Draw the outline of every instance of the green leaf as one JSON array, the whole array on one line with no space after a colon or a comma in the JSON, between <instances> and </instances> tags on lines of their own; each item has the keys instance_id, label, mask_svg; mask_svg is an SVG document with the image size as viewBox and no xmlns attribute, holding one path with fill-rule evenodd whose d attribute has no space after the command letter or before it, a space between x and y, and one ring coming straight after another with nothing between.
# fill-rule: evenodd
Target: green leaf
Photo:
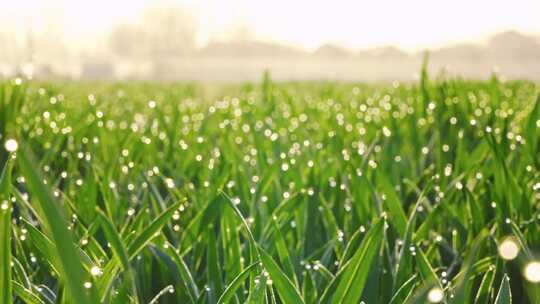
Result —
<instances>
[{"instance_id":1,"label":"green leaf","mask_svg":"<svg viewBox=\"0 0 540 304\"><path fill-rule=\"evenodd\" d=\"M129 244L127 249L128 255L130 260L134 258L156 235L170 219L174 213L179 207L182 202L177 202L171 206L163 212L153 221Z\"/></svg>"},{"instance_id":2,"label":"green leaf","mask_svg":"<svg viewBox=\"0 0 540 304\"><path fill-rule=\"evenodd\" d=\"M407 218L402 206L399 198L389 181L387 177L383 176L379 180L379 181L385 196L383 203L388 212L389 218L389 223L396 228L396 229L401 236L405 235L407 227Z\"/></svg>"},{"instance_id":3,"label":"green leaf","mask_svg":"<svg viewBox=\"0 0 540 304\"><path fill-rule=\"evenodd\" d=\"M149 303L150 304L157 304L159 303L159 299L170 291L171 289L174 290L173 286L171 285L167 285L169 286L164 287L161 291L156 294Z\"/></svg>"},{"instance_id":4,"label":"green leaf","mask_svg":"<svg viewBox=\"0 0 540 304\"><path fill-rule=\"evenodd\" d=\"M287 276L292 278L294 284L298 287L298 283L291 258L291 256L287 248L285 241L278 224L277 224L276 220L272 218L271 221L272 221L275 235L275 246L277 250L280 262L283 266Z\"/></svg>"},{"instance_id":5,"label":"green leaf","mask_svg":"<svg viewBox=\"0 0 540 304\"><path fill-rule=\"evenodd\" d=\"M258 266L259 262L255 262L246 268L232 280L232 282L227 286L225 290L221 295L217 303L220 304L224 303L228 303L230 299L234 296L237 290L253 270Z\"/></svg>"},{"instance_id":6,"label":"green leaf","mask_svg":"<svg viewBox=\"0 0 540 304\"><path fill-rule=\"evenodd\" d=\"M53 271L54 271L58 274L60 274L59 270L61 267L58 260L56 255L54 255L54 244L40 231L29 223L24 221L26 229L27 229L29 237L32 243L38 250L41 254L45 260L49 262Z\"/></svg>"},{"instance_id":7,"label":"green leaf","mask_svg":"<svg viewBox=\"0 0 540 304\"><path fill-rule=\"evenodd\" d=\"M66 285L69 291L69 294L74 303L87 304L91 303L90 298L83 285L85 281L85 275L81 261L73 242L71 234L67 228L68 225L60 209L60 207L55 201L50 190L42 183L43 179L39 173L38 167L36 166L30 151L24 146L18 153L17 158L19 167L26 180L27 185L31 193L36 199L38 203L46 226L51 234L51 238L54 244L55 253L58 257L60 267L61 279Z\"/></svg>"},{"instance_id":8,"label":"green leaf","mask_svg":"<svg viewBox=\"0 0 540 304\"><path fill-rule=\"evenodd\" d=\"M179 247L182 255L186 253L198 242L199 242L199 238L203 231L205 227L211 223L217 217L221 211L222 207L222 202L218 199L213 199L201 210L191 220L185 229L181 239Z\"/></svg>"},{"instance_id":9,"label":"green leaf","mask_svg":"<svg viewBox=\"0 0 540 304\"><path fill-rule=\"evenodd\" d=\"M187 290L191 298L195 300L199 298L199 291L194 279L189 269L182 258L174 248L171 244L168 244L168 249L172 259L176 264L180 273L180 275Z\"/></svg>"},{"instance_id":10,"label":"green leaf","mask_svg":"<svg viewBox=\"0 0 540 304\"><path fill-rule=\"evenodd\" d=\"M462 303L467 302L467 299L472 299L469 293L471 280L470 279L471 273L474 273L474 262L478 253L480 245L489 234L489 232L485 229L480 232L472 242L471 248L468 253L463 266L463 271L457 274L454 280L456 280L456 284L455 295L451 302L452 303Z\"/></svg>"},{"instance_id":11,"label":"green leaf","mask_svg":"<svg viewBox=\"0 0 540 304\"><path fill-rule=\"evenodd\" d=\"M442 290L442 286L441 286L435 271L429 262L426 256L422 250L422 249L418 248L416 258L417 265L419 269L419 271L424 281L425 281L436 283Z\"/></svg>"},{"instance_id":12,"label":"green leaf","mask_svg":"<svg viewBox=\"0 0 540 304\"><path fill-rule=\"evenodd\" d=\"M206 265L207 279L209 291L209 301L213 303L217 302L217 296L222 293L223 288L222 285L222 276L223 272L219 270L221 269L218 259L217 246L218 245L215 238L215 233L212 226L207 229L207 243L208 241L206 252Z\"/></svg>"},{"instance_id":13,"label":"green leaf","mask_svg":"<svg viewBox=\"0 0 540 304\"><path fill-rule=\"evenodd\" d=\"M13 282L13 289L15 293L15 295L21 299L27 304L44 304L44 303L40 298L39 296L35 294L30 290L26 288L22 285L16 282Z\"/></svg>"},{"instance_id":14,"label":"green leaf","mask_svg":"<svg viewBox=\"0 0 540 304\"><path fill-rule=\"evenodd\" d=\"M123 270L127 272L127 279L131 288L133 292L136 292L136 286L134 282L134 278L132 270L130 267L129 260L126 247L124 245L119 234L110 220L103 211L96 209L97 218L102 228L113 252L114 258L117 263L113 263L107 264L106 270L110 272L106 274L104 282L108 282L112 277L116 270L112 270L118 263ZM107 286L104 288L107 289ZM103 293L104 295L107 293Z\"/></svg>"},{"instance_id":15,"label":"green leaf","mask_svg":"<svg viewBox=\"0 0 540 304\"><path fill-rule=\"evenodd\" d=\"M129 269L129 261L126 249L117 231L112 223L109 219L101 210L97 210L97 216L100 221L101 225L103 229L107 239L111 246L111 248L116 258L124 270Z\"/></svg>"},{"instance_id":16,"label":"green leaf","mask_svg":"<svg viewBox=\"0 0 540 304\"><path fill-rule=\"evenodd\" d=\"M475 299L475 303L488 303L489 301L489 297L492 289L492 285L495 277L495 271L496 270L492 269L487 272L486 272L483 278L479 288Z\"/></svg>"},{"instance_id":17,"label":"green leaf","mask_svg":"<svg viewBox=\"0 0 540 304\"><path fill-rule=\"evenodd\" d=\"M540 93L536 99L534 106L530 113L528 118L524 129L527 142L527 146L537 166L537 168L540 167L540 161L538 160L538 156L537 152L539 136L538 135L538 129L536 123L540 118Z\"/></svg>"},{"instance_id":18,"label":"green leaf","mask_svg":"<svg viewBox=\"0 0 540 304\"><path fill-rule=\"evenodd\" d=\"M12 162L8 160L8 161L4 166L0 176L0 203L2 207L0 211L0 267L3 271L0 271L0 303L11 304L12 302L12 281L11 277L12 275L11 258L12 260L11 251L11 236L12 222L11 220L12 208L9 195L11 184L11 176Z\"/></svg>"},{"instance_id":19,"label":"green leaf","mask_svg":"<svg viewBox=\"0 0 540 304\"><path fill-rule=\"evenodd\" d=\"M397 289L392 298L390 301L390 304L404 303L408 300L407 299L411 294L414 289L415 284L417 279L417 275L413 275Z\"/></svg>"},{"instance_id":20,"label":"green leaf","mask_svg":"<svg viewBox=\"0 0 540 304\"><path fill-rule=\"evenodd\" d=\"M373 260L378 253L382 243L384 223L380 218L367 233L362 242L359 249L341 270L336 277L335 280L339 282L332 297L332 303L359 303Z\"/></svg>"},{"instance_id":21,"label":"green leaf","mask_svg":"<svg viewBox=\"0 0 540 304\"><path fill-rule=\"evenodd\" d=\"M271 256L265 251L260 247L259 250L261 261L268 272L274 284L283 303L288 303L293 304L304 303L302 298L292 282L284 273L278 266Z\"/></svg>"},{"instance_id":22,"label":"green leaf","mask_svg":"<svg viewBox=\"0 0 540 304\"><path fill-rule=\"evenodd\" d=\"M498 294L495 300L495 304L511 304L512 302L512 298L510 286L509 281L509 277L505 274L502 279Z\"/></svg>"}]
</instances>

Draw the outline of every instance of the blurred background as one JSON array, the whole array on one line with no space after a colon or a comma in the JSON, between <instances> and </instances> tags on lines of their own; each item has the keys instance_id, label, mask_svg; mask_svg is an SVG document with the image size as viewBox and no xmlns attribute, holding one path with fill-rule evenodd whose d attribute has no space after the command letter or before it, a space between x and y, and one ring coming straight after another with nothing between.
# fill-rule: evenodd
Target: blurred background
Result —
<instances>
[{"instance_id":1,"label":"blurred background","mask_svg":"<svg viewBox=\"0 0 540 304\"><path fill-rule=\"evenodd\" d=\"M299 0L295 1L203 0L158 1L144 0L117 1L19 0L0 3L0 77L19 75L41 79L191 80L224 82L258 80L265 69L269 69L276 80L340 80L363 81L412 80L417 76L424 52L429 50L431 72L452 76L457 74L467 78L488 78L494 70L503 77L540 80L540 0L463 0L443 1L437 0L319 1Z\"/></svg>"}]
</instances>

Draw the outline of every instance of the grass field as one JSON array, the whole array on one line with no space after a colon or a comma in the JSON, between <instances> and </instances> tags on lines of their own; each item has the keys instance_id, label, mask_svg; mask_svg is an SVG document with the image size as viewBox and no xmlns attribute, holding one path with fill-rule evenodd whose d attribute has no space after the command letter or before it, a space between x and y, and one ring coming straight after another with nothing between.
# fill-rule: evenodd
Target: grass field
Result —
<instances>
[{"instance_id":1,"label":"grass field","mask_svg":"<svg viewBox=\"0 0 540 304\"><path fill-rule=\"evenodd\" d=\"M267 75L260 84L221 85L130 83L47 83L6 80L0 86L0 171L0 244L0 303L355 303L540 303L540 87L532 82L491 80L481 81L429 79L425 70L418 83L360 84L328 83L273 83Z\"/></svg>"}]
</instances>

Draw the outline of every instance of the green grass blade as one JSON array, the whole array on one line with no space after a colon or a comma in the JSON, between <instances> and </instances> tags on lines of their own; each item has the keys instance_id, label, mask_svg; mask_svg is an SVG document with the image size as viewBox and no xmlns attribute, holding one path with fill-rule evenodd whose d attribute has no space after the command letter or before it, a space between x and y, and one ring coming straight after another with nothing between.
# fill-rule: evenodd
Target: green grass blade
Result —
<instances>
[{"instance_id":1,"label":"green grass blade","mask_svg":"<svg viewBox=\"0 0 540 304\"><path fill-rule=\"evenodd\" d=\"M383 205L388 212L389 218L389 223L394 226L401 236L405 236L408 221L400 200L387 177L380 177L379 180L383 190L385 196L385 200L383 201Z\"/></svg>"},{"instance_id":2,"label":"green grass blade","mask_svg":"<svg viewBox=\"0 0 540 304\"><path fill-rule=\"evenodd\" d=\"M296 288L292 282L284 273L269 254L261 248L259 248L260 257L263 265L268 272L277 290L281 300L285 303L295 304L304 303L302 298L299 292Z\"/></svg>"},{"instance_id":3,"label":"green grass blade","mask_svg":"<svg viewBox=\"0 0 540 304\"><path fill-rule=\"evenodd\" d=\"M17 157L19 168L26 179L27 185L31 193L39 204L45 223L49 230L54 244L55 252L58 257L59 263L61 267L60 272L63 274L61 278L68 289L71 297L75 303L86 304L90 304L91 302L88 294L84 287L85 276L82 264L80 258L74 245L72 236L67 228L67 224L58 205L50 191L43 183L30 151L25 147L18 152Z\"/></svg>"},{"instance_id":4,"label":"green grass blade","mask_svg":"<svg viewBox=\"0 0 540 304\"><path fill-rule=\"evenodd\" d=\"M46 303L42 300L41 300L39 296L35 294L30 290L26 288L22 285L16 282L13 282L13 289L15 293L15 295L25 302L27 304L44 304Z\"/></svg>"},{"instance_id":5,"label":"green grass blade","mask_svg":"<svg viewBox=\"0 0 540 304\"><path fill-rule=\"evenodd\" d=\"M174 289L172 285L168 285L159 292L152 299L149 303L150 304L158 304L161 297L168 293L172 290L174 291Z\"/></svg>"},{"instance_id":6,"label":"green grass blade","mask_svg":"<svg viewBox=\"0 0 540 304\"><path fill-rule=\"evenodd\" d=\"M169 254L170 252L171 257L178 267L181 276L185 286L192 299L195 300L199 298L199 290L193 277L188 267L181 256L178 253L171 244L168 244Z\"/></svg>"},{"instance_id":7,"label":"green grass blade","mask_svg":"<svg viewBox=\"0 0 540 304\"><path fill-rule=\"evenodd\" d=\"M294 284L298 287L298 280L297 280L290 254L286 246L285 241L278 224L277 224L275 219L270 219L273 223L274 232L275 236L275 244L280 262L283 266L284 270L288 277L291 277Z\"/></svg>"},{"instance_id":8,"label":"green grass blade","mask_svg":"<svg viewBox=\"0 0 540 304\"><path fill-rule=\"evenodd\" d=\"M12 268L11 266L12 260L11 251L12 253L11 245L12 215L12 208L9 195L11 184L11 172L12 164L9 160L4 166L0 176L0 203L2 207L0 211L0 244L1 248L0 253L0 279L0 303L11 304L12 302Z\"/></svg>"},{"instance_id":9,"label":"green grass blade","mask_svg":"<svg viewBox=\"0 0 540 304\"><path fill-rule=\"evenodd\" d=\"M422 277L425 281L436 283L439 285L439 288L442 288L439 281L435 271L431 265L428 259L423 251L419 248L418 248L416 256L416 260L419 271Z\"/></svg>"},{"instance_id":10,"label":"green grass blade","mask_svg":"<svg viewBox=\"0 0 540 304\"><path fill-rule=\"evenodd\" d=\"M512 302L512 298L510 286L509 281L510 281L509 276L505 274L502 279L498 294L495 300L495 304L511 304Z\"/></svg>"},{"instance_id":11,"label":"green grass blade","mask_svg":"<svg viewBox=\"0 0 540 304\"><path fill-rule=\"evenodd\" d=\"M151 222L149 226L142 231L128 246L127 249L128 255L130 260L134 258L156 235L170 219L174 213L180 206L181 202L177 202L161 213L155 220Z\"/></svg>"},{"instance_id":12,"label":"green grass blade","mask_svg":"<svg viewBox=\"0 0 540 304\"><path fill-rule=\"evenodd\" d=\"M101 210L97 210L97 218L100 220L101 226L103 229L106 237L116 258L124 270L129 270L129 260L127 250L124 245L118 233L113 224L110 220Z\"/></svg>"},{"instance_id":13,"label":"green grass blade","mask_svg":"<svg viewBox=\"0 0 540 304\"><path fill-rule=\"evenodd\" d=\"M479 288L475 299L475 303L485 303L489 302L489 297L492 289L492 285L495 277L495 270L493 269L485 273Z\"/></svg>"},{"instance_id":14,"label":"green grass blade","mask_svg":"<svg viewBox=\"0 0 540 304\"><path fill-rule=\"evenodd\" d=\"M383 233L384 221L378 220L367 233L362 242L358 250L348 262L347 264L335 278L339 281L332 298L332 303L355 303L359 302L373 261L375 257L379 252L383 238Z\"/></svg>"},{"instance_id":15,"label":"green grass blade","mask_svg":"<svg viewBox=\"0 0 540 304\"><path fill-rule=\"evenodd\" d=\"M536 101L533 108L530 113L528 118L524 129L526 138L528 142L527 148L528 147L534 162L539 169L540 165L540 161L538 159L538 155L539 141L537 121L540 121L540 94L537 95Z\"/></svg>"},{"instance_id":16,"label":"green grass blade","mask_svg":"<svg viewBox=\"0 0 540 304\"><path fill-rule=\"evenodd\" d=\"M207 229L207 238L208 242L206 252L206 261L207 279L209 291L208 290L209 297L209 301L213 303L217 302L218 296L222 293L223 287L222 288L223 283L222 282L223 272L219 270L221 269L218 259L218 252L217 248L218 244L215 238L215 232L212 226Z\"/></svg>"},{"instance_id":17,"label":"green grass blade","mask_svg":"<svg viewBox=\"0 0 540 304\"><path fill-rule=\"evenodd\" d=\"M390 301L390 304L392 304L405 303L408 297L412 292L417 279L417 275L413 275L398 288L392 297Z\"/></svg>"},{"instance_id":18,"label":"green grass blade","mask_svg":"<svg viewBox=\"0 0 540 304\"><path fill-rule=\"evenodd\" d=\"M455 295L451 302L452 303L463 303L472 297L467 293L471 291L469 288L471 282L470 278L471 274L475 271L474 267L475 263L474 262L478 253L480 245L489 234L489 232L485 229L479 233L473 241L470 249L465 259L462 272L458 273L454 279L456 283Z\"/></svg>"},{"instance_id":19,"label":"green grass blade","mask_svg":"<svg viewBox=\"0 0 540 304\"><path fill-rule=\"evenodd\" d=\"M229 303L229 301L235 294L237 290L249 275L252 271L256 269L260 262L255 262L247 267L239 274L238 274L226 288L219 298L217 303L220 304Z\"/></svg>"},{"instance_id":20,"label":"green grass blade","mask_svg":"<svg viewBox=\"0 0 540 304\"><path fill-rule=\"evenodd\" d=\"M61 264L60 266L57 256L54 253L54 244L40 231L29 223L25 222L29 237L32 243L37 249L40 253L50 264L53 271L60 275Z\"/></svg>"}]
</instances>

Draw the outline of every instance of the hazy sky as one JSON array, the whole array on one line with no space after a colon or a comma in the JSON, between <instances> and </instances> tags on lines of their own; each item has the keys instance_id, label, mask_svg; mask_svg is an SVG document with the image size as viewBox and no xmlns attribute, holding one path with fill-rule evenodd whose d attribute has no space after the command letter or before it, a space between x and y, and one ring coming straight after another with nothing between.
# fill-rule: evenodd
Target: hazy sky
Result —
<instances>
[{"instance_id":1,"label":"hazy sky","mask_svg":"<svg viewBox=\"0 0 540 304\"><path fill-rule=\"evenodd\" d=\"M336 0L328 1L306 0L275 0L269 1L247 0L180 0L176 1L142 0L119 1L109 0L0 0L0 32L24 33L29 29L38 32L48 29L59 33L75 45L89 45L105 35L115 24L133 21L146 8L157 3L177 4L189 10L197 21L200 30L198 34L200 45L211 39L228 37L236 29L245 26L256 38L295 45L308 49L313 49L322 44L330 42L340 44L350 48L364 48L392 44L407 50L414 50L426 47L435 47L450 43L464 41L480 41L490 34L511 29L534 34L540 34L540 0L357 0Z\"/></svg>"}]
</instances>

